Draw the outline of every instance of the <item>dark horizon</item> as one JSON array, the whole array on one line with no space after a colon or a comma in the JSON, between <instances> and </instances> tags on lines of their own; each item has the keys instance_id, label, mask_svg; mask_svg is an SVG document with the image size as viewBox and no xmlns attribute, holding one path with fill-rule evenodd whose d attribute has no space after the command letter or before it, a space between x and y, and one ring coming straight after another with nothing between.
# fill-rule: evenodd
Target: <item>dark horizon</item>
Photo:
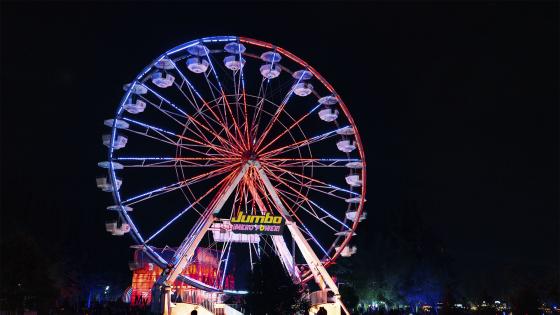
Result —
<instances>
[{"instance_id":1,"label":"dark horizon","mask_svg":"<svg viewBox=\"0 0 560 315\"><path fill-rule=\"evenodd\" d=\"M558 190L558 3L434 3L340 3L196 4L108 3L70 4L1 2L1 23L1 239L5 239L17 232L35 239L44 252L71 262L92 273L112 272L128 279L127 263L132 258L131 237L113 238L104 231L105 209L111 198L96 189L97 162L107 157L101 141L104 120L111 117L123 93L121 88L158 54L185 41L212 35L241 35L271 42L304 58L333 84L352 112L364 142L368 168L368 220L358 228L357 243L365 245L380 225L390 225L393 215L410 211L440 240L451 257L458 281L478 284L480 290L500 290L492 277L505 268L538 274L551 270L558 272L560 249ZM278 15L273 22L267 17L271 12ZM16 253L0 253L6 257Z\"/></svg>"}]
</instances>

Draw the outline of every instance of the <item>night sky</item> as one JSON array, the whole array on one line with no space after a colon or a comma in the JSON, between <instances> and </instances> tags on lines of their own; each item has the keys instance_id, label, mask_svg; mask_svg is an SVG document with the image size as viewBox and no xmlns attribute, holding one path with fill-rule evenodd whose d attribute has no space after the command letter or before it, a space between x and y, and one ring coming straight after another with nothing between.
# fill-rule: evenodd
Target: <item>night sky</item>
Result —
<instances>
[{"instance_id":1,"label":"night sky","mask_svg":"<svg viewBox=\"0 0 560 315\"><path fill-rule=\"evenodd\" d=\"M426 225L436 233L454 259L460 277L482 279L494 270L510 264L522 269L557 268L559 255L558 158L558 5L542 3L447 4L385 3L300 3L223 5L215 2L207 5L185 4L21 4L1 2L1 220L2 238L17 229L31 235L52 254L78 261L93 272L110 271L127 275L131 239L111 237L104 229L106 207L112 199L95 187L96 163L106 158L106 149L101 143L104 120L112 115L123 93L121 87L157 55L183 42L211 35L241 35L271 42L305 59L331 82L353 114L364 142L368 168L368 221L357 231L362 241L369 236L368 222L400 208L402 204L414 204Z\"/></svg>"}]
</instances>

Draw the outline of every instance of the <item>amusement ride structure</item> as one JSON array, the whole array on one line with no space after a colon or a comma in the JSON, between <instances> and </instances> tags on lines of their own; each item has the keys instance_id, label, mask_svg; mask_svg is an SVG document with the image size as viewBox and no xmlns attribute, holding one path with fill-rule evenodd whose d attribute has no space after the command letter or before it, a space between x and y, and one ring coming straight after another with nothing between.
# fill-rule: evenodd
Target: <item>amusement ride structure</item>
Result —
<instances>
[{"instance_id":1,"label":"amusement ride structure","mask_svg":"<svg viewBox=\"0 0 560 315\"><path fill-rule=\"evenodd\" d=\"M338 288L326 269L338 258L352 255L357 250L349 244L358 224L366 215L364 211L366 180L365 157L358 130L345 103L323 76L299 57L270 43L243 37L217 36L190 41L165 52L148 65L124 88L125 92L113 118L104 121L110 132L102 136L103 144L108 147L107 160L97 164L108 172L97 178L97 187L112 194L115 203L107 207L115 220L106 224L107 231L114 235L130 234L139 250L162 271L152 289L152 310L164 314L181 313L173 294L173 284L178 281L203 292L219 295L240 293L224 285L234 259L237 270L250 269L266 249L278 256L285 271L295 283L309 283L318 288L310 295L313 315L321 306L332 314L347 312L341 301ZM197 279L184 272L193 262L198 247L209 249L215 255L211 278ZM162 255L161 248L172 246L172 254Z\"/></svg>"}]
</instances>

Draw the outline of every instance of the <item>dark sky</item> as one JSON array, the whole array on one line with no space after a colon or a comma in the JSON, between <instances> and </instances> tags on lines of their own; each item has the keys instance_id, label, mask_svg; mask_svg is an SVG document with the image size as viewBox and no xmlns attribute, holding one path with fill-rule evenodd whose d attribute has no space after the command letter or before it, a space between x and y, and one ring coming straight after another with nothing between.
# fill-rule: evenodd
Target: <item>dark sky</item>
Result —
<instances>
[{"instance_id":1,"label":"dark sky","mask_svg":"<svg viewBox=\"0 0 560 315\"><path fill-rule=\"evenodd\" d=\"M112 115L123 93L120 87L162 51L194 38L215 35L241 35L271 42L289 50L308 61L332 83L351 109L364 141L368 167L368 211L371 219L385 212L397 211L402 203L414 203L426 223L438 234L457 261L463 277L483 277L488 271L507 265L529 268L558 267L559 248L558 165L558 4L538 3L457 4L402 3L318 3L298 4L294 3L223 5L218 3L153 5L148 3L106 4L20 4L1 2L1 227L4 236L16 227L31 234L55 253L86 260L92 269L127 272L130 238L113 239L104 231L105 209L111 198L95 189L96 163L106 155L100 140L104 128L102 121ZM359 236L367 239L367 224Z\"/></svg>"}]
</instances>

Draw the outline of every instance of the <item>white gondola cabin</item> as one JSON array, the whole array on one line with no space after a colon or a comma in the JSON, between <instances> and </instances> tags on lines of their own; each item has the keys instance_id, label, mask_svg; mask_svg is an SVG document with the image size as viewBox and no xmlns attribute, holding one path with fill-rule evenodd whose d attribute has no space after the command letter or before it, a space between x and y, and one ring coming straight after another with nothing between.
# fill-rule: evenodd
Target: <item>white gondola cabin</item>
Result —
<instances>
[{"instance_id":1,"label":"white gondola cabin","mask_svg":"<svg viewBox=\"0 0 560 315\"><path fill-rule=\"evenodd\" d=\"M350 135L354 135L354 130L353 128L349 126L344 126L346 127L341 128L336 131L338 135L344 135L348 136Z\"/></svg>"},{"instance_id":2,"label":"white gondola cabin","mask_svg":"<svg viewBox=\"0 0 560 315\"><path fill-rule=\"evenodd\" d=\"M335 96L329 95L330 96L325 96L320 98L318 101L320 104L325 105L333 105L338 104L338 100L337 99Z\"/></svg>"},{"instance_id":3,"label":"white gondola cabin","mask_svg":"<svg viewBox=\"0 0 560 315\"><path fill-rule=\"evenodd\" d=\"M355 197L353 197L345 199L346 202L352 204L356 204L360 203L361 199L361 197L359 196Z\"/></svg>"},{"instance_id":4,"label":"white gondola cabin","mask_svg":"<svg viewBox=\"0 0 560 315\"><path fill-rule=\"evenodd\" d=\"M272 51L268 51L262 54L261 55L261 60L262 60L268 63L278 63L282 58L282 57L279 53Z\"/></svg>"},{"instance_id":5,"label":"white gondola cabin","mask_svg":"<svg viewBox=\"0 0 560 315\"><path fill-rule=\"evenodd\" d=\"M122 135L117 135L113 144L113 148L116 150L123 148L126 146L128 139L126 136ZM102 140L103 144L107 147L111 147L111 135L109 134L106 134L102 135Z\"/></svg>"},{"instance_id":6,"label":"white gondola cabin","mask_svg":"<svg viewBox=\"0 0 560 315\"><path fill-rule=\"evenodd\" d=\"M164 70L170 70L175 68L174 62L171 60L167 58L163 58L163 59L156 61L154 65L156 68Z\"/></svg>"},{"instance_id":7,"label":"white gondola cabin","mask_svg":"<svg viewBox=\"0 0 560 315\"><path fill-rule=\"evenodd\" d=\"M357 247L355 246L349 247L351 246L345 246L342 250L340 254L343 257L349 257L356 253L357 251ZM341 248L339 247L334 248L338 251Z\"/></svg>"},{"instance_id":8,"label":"white gondola cabin","mask_svg":"<svg viewBox=\"0 0 560 315\"><path fill-rule=\"evenodd\" d=\"M348 211L350 212L346 212L346 217L347 219L352 221L355 222L357 218L357 211ZM360 222L366 219L367 213L363 212L362 213L358 219L358 222Z\"/></svg>"},{"instance_id":9,"label":"white gondola cabin","mask_svg":"<svg viewBox=\"0 0 560 315\"><path fill-rule=\"evenodd\" d=\"M187 68L192 72L197 74L206 72L209 66L209 64L207 60L203 58L197 57L193 57L188 59L187 58L186 65L187 63Z\"/></svg>"},{"instance_id":10,"label":"white gondola cabin","mask_svg":"<svg viewBox=\"0 0 560 315\"><path fill-rule=\"evenodd\" d=\"M331 122L337 119L339 114L338 110L331 108L327 108L320 110L319 113L318 112L320 119L326 122Z\"/></svg>"},{"instance_id":11,"label":"white gondola cabin","mask_svg":"<svg viewBox=\"0 0 560 315\"><path fill-rule=\"evenodd\" d=\"M96 183L98 188L105 192L111 192L113 191L113 187L106 176L102 177L97 177L96 179ZM117 178L116 181L117 190L119 190L122 184L122 180L119 178Z\"/></svg>"},{"instance_id":12,"label":"white gondola cabin","mask_svg":"<svg viewBox=\"0 0 560 315\"><path fill-rule=\"evenodd\" d=\"M350 162L345 165L347 168L356 169L361 169L363 167L363 163L362 162L354 161L355 162Z\"/></svg>"},{"instance_id":13,"label":"white gondola cabin","mask_svg":"<svg viewBox=\"0 0 560 315\"><path fill-rule=\"evenodd\" d=\"M140 113L144 111L146 107L146 103L144 101L140 100L136 100L135 104L131 102L123 104L123 109L132 114L136 114Z\"/></svg>"},{"instance_id":14,"label":"white gondola cabin","mask_svg":"<svg viewBox=\"0 0 560 315\"><path fill-rule=\"evenodd\" d=\"M229 69L233 71L235 71L239 70L244 66L246 62L244 58L240 58L239 55L231 55L224 58L224 65Z\"/></svg>"},{"instance_id":15,"label":"white gondola cabin","mask_svg":"<svg viewBox=\"0 0 560 315\"><path fill-rule=\"evenodd\" d=\"M123 169L124 167L123 165L117 162L101 161L103 162L98 162L98 166L102 168L109 169L110 165L112 165L113 169L118 170Z\"/></svg>"},{"instance_id":16,"label":"white gondola cabin","mask_svg":"<svg viewBox=\"0 0 560 315\"><path fill-rule=\"evenodd\" d=\"M360 187L362 184L362 180L361 180L359 175L349 175L345 177L346 182L352 187Z\"/></svg>"},{"instance_id":17,"label":"white gondola cabin","mask_svg":"<svg viewBox=\"0 0 560 315\"><path fill-rule=\"evenodd\" d=\"M243 44L234 42L230 42L224 46L224 50L229 53L234 54L241 54L245 52L246 48Z\"/></svg>"},{"instance_id":18,"label":"white gondola cabin","mask_svg":"<svg viewBox=\"0 0 560 315\"><path fill-rule=\"evenodd\" d=\"M311 83L303 82L302 82L295 84L293 87L293 93L297 95L303 97L307 96L313 92L313 85L309 84Z\"/></svg>"},{"instance_id":19,"label":"white gondola cabin","mask_svg":"<svg viewBox=\"0 0 560 315\"><path fill-rule=\"evenodd\" d=\"M107 210L116 211L121 211L121 206L117 205L112 205L107 207ZM133 210L133 208L129 206L124 206L123 204L122 209L127 212L132 212Z\"/></svg>"},{"instance_id":20,"label":"white gondola cabin","mask_svg":"<svg viewBox=\"0 0 560 315\"><path fill-rule=\"evenodd\" d=\"M129 127L129 123L123 120L117 119L108 119L104 121L104 125L108 126L109 127L113 127L113 123L114 124L117 129L128 129Z\"/></svg>"},{"instance_id":21,"label":"white gondola cabin","mask_svg":"<svg viewBox=\"0 0 560 315\"><path fill-rule=\"evenodd\" d=\"M164 75L164 73L159 71L152 73L152 83L157 86L161 88L167 88L173 85L175 78L174 76L168 73Z\"/></svg>"},{"instance_id":22,"label":"white gondola cabin","mask_svg":"<svg viewBox=\"0 0 560 315\"><path fill-rule=\"evenodd\" d=\"M268 79L273 79L279 76L281 72L281 69L279 65L275 64L265 64L260 67L260 72L262 76Z\"/></svg>"},{"instance_id":23,"label":"white gondola cabin","mask_svg":"<svg viewBox=\"0 0 560 315\"><path fill-rule=\"evenodd\" d=\"M293 73L292 76L294 78L297 80L304 81L313 78L313 74L310 71L306 70L298 70Z\"/></svg>"},{"instance_id":24,"label":"white gondola cabin","mask_svg":"<svg viewBox=\"0 0 560 315\"><path fill-rule=\"evenodd\" d=\"M147 88L142 85L138 84L136 84L132 87L131 92L132 94L141 95L146 94L147 92ZM130 83L123 85L123 90L126 91L128 91L131 85L131 83Z\"/></svg>"},{"instance_id":25,"label":"white gondola cabin","mask_svg":"<svg viewBox=\"0 0 560 315\"><path fill-rule=\"evenodd\" d=\"M355 150L356 148L356 142L352 140L341 140L337 142L337 148L341 151L347 153L349 153Z\"/></svg>"}]
</instances>

